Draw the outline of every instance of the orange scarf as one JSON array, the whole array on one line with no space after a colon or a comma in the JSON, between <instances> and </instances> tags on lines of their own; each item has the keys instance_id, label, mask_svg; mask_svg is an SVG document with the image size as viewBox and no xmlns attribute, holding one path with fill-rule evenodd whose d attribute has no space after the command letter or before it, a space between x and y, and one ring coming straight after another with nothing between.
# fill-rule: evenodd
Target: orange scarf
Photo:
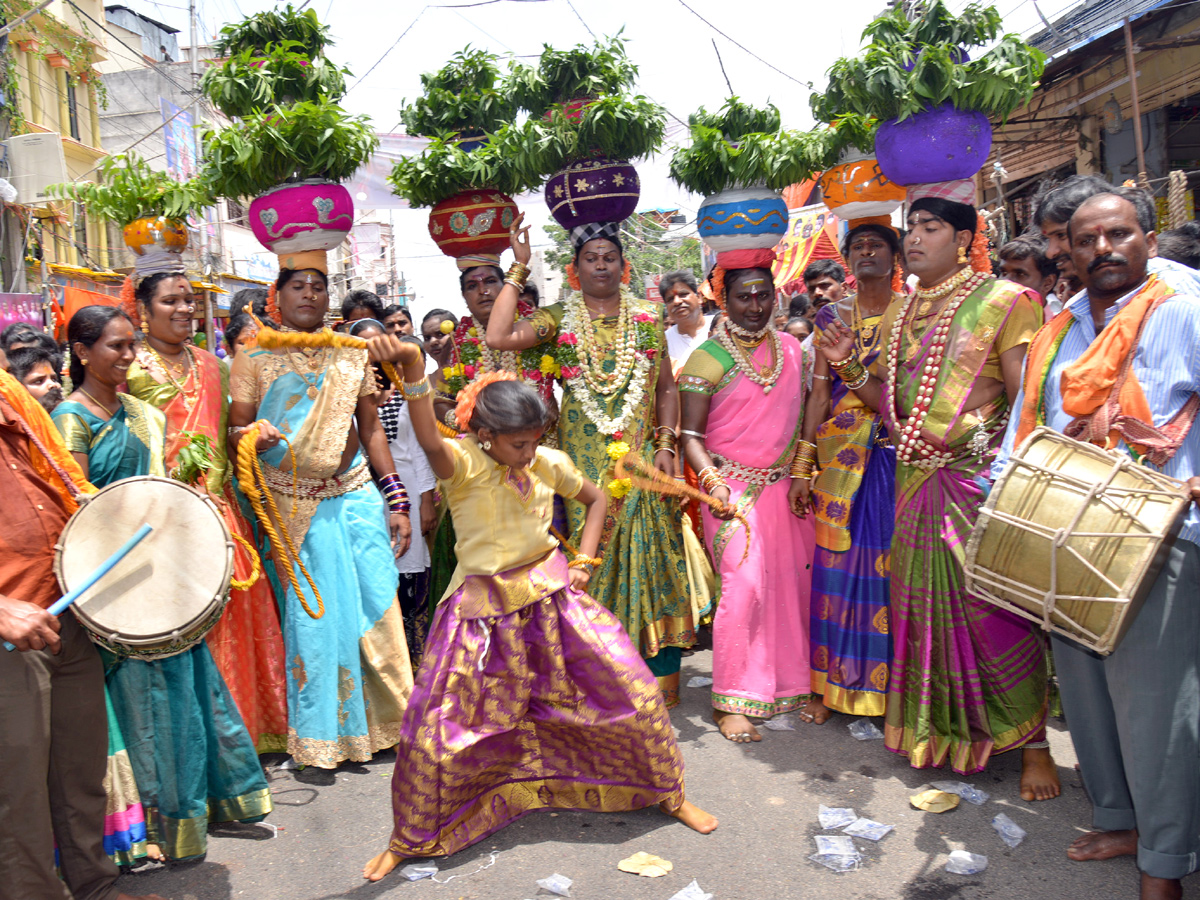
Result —
<instances>
[{"instance_id":1,"label":"orange scarf","mask_svg":"<svg viewBox=\"0 0 1200 900\"><path fill-rule=\"evenodd\" d=\"M88 482L76 460L67 449L60 434L46 410L32 396L24 386L6 371L0 370L0 396L8 408L6 412L14 413L31 441L30 456L35 471L59 492L69 513L73 513L78 507L74 496L79 493L94 493L97 489Z\"/></svg>"}]
</instances>

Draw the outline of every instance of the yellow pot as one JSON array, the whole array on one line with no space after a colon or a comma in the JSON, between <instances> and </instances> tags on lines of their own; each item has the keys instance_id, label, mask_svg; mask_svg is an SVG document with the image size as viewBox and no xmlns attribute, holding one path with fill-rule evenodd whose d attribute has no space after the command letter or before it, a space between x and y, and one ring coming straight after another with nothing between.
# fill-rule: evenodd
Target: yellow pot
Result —
<instances>
[{"instance_id":1,"label":"yellow pot","mask_svg":"<svg viewBox=\"0 0 1200 900\"><path fill-rule=\"evenodd\" d=\"M188 243L188 233L185 221L180 219L170 219L162 216L139 218L126 225L123 230L124 243L136 254L141 256L147 247L156 247L163 250L180 253L185 249Z\"/></svg>"}]
</instances>

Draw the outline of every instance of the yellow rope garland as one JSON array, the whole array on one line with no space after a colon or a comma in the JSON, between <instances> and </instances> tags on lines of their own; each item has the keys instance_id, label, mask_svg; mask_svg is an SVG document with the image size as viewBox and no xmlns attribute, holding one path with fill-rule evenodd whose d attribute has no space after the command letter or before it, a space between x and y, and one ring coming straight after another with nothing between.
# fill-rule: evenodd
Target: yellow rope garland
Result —
<instances>
[{"instance_id":1,"label":"yellow rope garland","mask_svg":"<svg viewBox=\"0 0 1200 900\"><path fill-rule=\"evenodd\" d=\"M280 555L290 583L306 613L313 619L320 619L325 613L324 603L318 588L299 555L267 484L257 452L256 444L262 422L254 422L243 434L238 444L237 461L239 485L250 501L257 518L267 533L275 552ZM295 572L296 566L301 570L317 602L318 610L315 614L305 599ZM290 443L283 437L291 455L293 480L296 476L296 459ZM272 516L279 521L279 532L275 527Z\"/></svg>"},{"instance_id":2,"label":"yellow rope garland","mask_svg":"<svg viewBox=\"0 0 1200 900\"><path fill-rule=\"evenodd\" d=\"M293 348L314 349L327 347L359 349L368 349L368 342L364 339L335 332L327 327L317 332L283 332L264 326L260 323L260 330L256 338L256 345L265 349L289 349ZM391 362L382 362L382 368L387 376L398 389L404 380Z\"/></svg>"},{"instance_id":3,"label":"yellow rope garland","mask_svg":"<svg viewBox=\"0 0 1200 900\"><path fill-rule=\"evenodd\" d=\"M251 543L237 534L231 531L231 536L244 550L251 563L252 570L248 580L240 581L235 578L231 579L230 585L233 590L245 591L256 583L261 575L261 560L257 551Z\"/></svg>"},{"instance_id":4,"label":"yellow rope garland","mask_svg":"<svg viewBox=\"0 0 1200 900\"><path fill-rule=\"evenodd\" d=\"M706 504L719 513L732 513L732 518L742 524L746 531L746 542L741 563L748 558L751 528L746 516L734 506L724 504L707 494L667 475L646 462L636 453L631 451L623 456L616 464L616 478L628 477L634 485L645 490L667 495L689 498Z\"/></svg>"}]
</instances>

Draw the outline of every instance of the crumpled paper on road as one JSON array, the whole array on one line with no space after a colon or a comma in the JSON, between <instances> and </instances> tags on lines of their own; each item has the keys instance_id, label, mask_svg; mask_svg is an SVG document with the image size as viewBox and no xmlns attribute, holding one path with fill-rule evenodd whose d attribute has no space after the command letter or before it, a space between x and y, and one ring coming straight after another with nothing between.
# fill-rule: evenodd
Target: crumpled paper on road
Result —
<instances>
[{"instance_id":1,"label":"crumpled paper on road","mask_svg":"<svg viewBox=\"0 0 1200 900\"><path fill-rule=\"evenodd\" d=\"M622 860L617 864L618 870L646 877L660 877L669 873L674 868L672 863L660 857L644 852L637 852L632 856Z\"/></svg>"}]
</instances>

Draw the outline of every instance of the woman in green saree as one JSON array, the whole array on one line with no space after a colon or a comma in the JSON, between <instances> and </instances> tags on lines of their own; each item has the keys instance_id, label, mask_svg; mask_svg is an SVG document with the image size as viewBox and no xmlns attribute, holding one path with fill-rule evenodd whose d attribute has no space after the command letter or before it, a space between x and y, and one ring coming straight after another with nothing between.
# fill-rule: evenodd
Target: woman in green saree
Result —
<instances>
[{"instance_id":1,"label":"woman in green saree","mask_svg":"<svg viewBox=\"0 0 1200 900\"><path fill-rule=\"evenodd\" d=\"M273 809L269 789L243 721L204 641L184 653L158 660L116 657L104 651L107 687L145 811L148 842L176 861L204 856L209 822L261 820ZM68 326L71 382L77 387L52 415L67 445L91 482L99 487L133 476L165 475L165 418L155 407L120 391L134 357L134 329L125 313L111 306L87 306L75 313Z\"/></svg>"}]
</instances>

